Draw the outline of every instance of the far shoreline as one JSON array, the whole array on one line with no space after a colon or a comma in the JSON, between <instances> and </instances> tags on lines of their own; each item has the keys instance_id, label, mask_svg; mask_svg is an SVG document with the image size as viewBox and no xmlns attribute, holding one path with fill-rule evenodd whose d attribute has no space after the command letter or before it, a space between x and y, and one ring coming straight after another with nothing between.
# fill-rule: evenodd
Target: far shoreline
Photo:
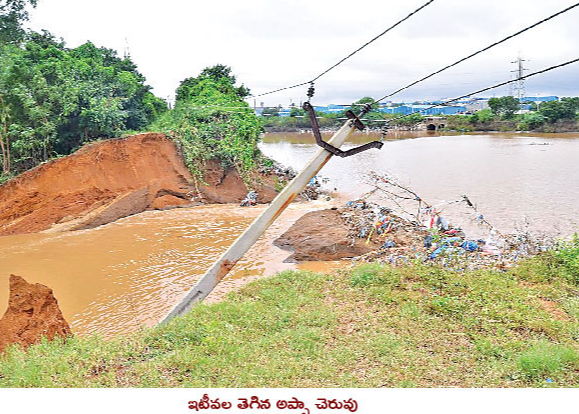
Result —
<instances>
[{"instance_id":1,"label":"far shoreline","mask_svg":"<svg viewBox=\"0 0 579 414\"><path fill-rule=\"evenodd\" d=\"M545 134L579 134L579 130L568 130L564 129L558 130L550 130L546 131L541 129L533 130L518 130L514 129L510 130L505 130L469 129L450 129L444 128L433 130L428 130L424 128L415 129L403 128L391 128L387 131L396 133L405 132L425 132L434 134L453 133L473 133L477 134L482 133L496 134L503 133L522 133ZM271 128L265 127L265 133L312 133L312 128L277 128L275 127ZM320 130L323 133L336 133L340 128L325 128ZM358 133L381 133L381 129L370 128Z\"/></svg>"}]
</instances>

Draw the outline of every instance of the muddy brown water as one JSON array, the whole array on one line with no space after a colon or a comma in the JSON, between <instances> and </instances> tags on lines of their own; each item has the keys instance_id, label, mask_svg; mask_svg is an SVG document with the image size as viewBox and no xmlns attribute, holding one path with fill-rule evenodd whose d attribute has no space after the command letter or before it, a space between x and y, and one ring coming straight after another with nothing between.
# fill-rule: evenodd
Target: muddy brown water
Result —
<instances>
[{"instance_id":1,"label":"muddy brown water","mask_svg":"<svg viewBox=\"0 0 579 414\"><path fill-rule=\"evenodd\" d=\"M46 284L53 289L65 317L76 334L83 335L97 333L108 337L137 330L142 325L150 326L156 323L198 279L213 262L265 207L241 208L230 204L141 213L95 229L56 234L35 234L0 237L0 313L7 307L9 273L24 276L28 281ZM457 199L462 194L467 194L490 221L503 230L528 217L531 228L569 234L578 220L579 173L576 160L579 153L579 134L540 135L510 134L439 135L435 133L412 132L399 134L387 140L382 151L372 150L351 158L330 160L321 174L331 179L327 186L338 188L343 198L356 198L366 191L363 177L370 170L392 173L431 202ZM282 261L290 254L275 247L270 243L302 215L311 210L329 207L329 203L316 202L291 205L207 300L218 300L228 291L252 279L297 266ZM267 134L261 145L263 151L278 161L299 169L318 151L310 134ZM325 270L338 265L334 263L307 263L299 266L316 271ZM377 135L357 134L346 147L375 139Z\"/></svg>"},{"instance_id":2,"label":"muddy brown water","mask_svg":"<svg viewBox=\"0 0 579 414\"><path fill-rule=\"evenodd\" d=\"M320 173L331 180L326 187L338 189L345 199L356 199L372 188L364 183L369 171L390 173L433 205L440 205L460 198L465 193L490 223L503 232L511 232L527 223L530 231L565 236L576 230L579 216L579 134L480 133L470 134L443 134L427 131L391 133L381 150L372 149L357 156L346 158L333 157ZM283 164L290 165L299 170L318 149L309 133L277 133L266 135L261 146L263 152ZM380 138L378 133L356 133L346 148ZM466 214L457 221L467 228Z\"/></svg>"},{"instance_id":3,"label":"muddy brown water","mask_svg":"<svg viewBox=\"0 0 579 414\"><path fill-rule=\"evenodd\" d=\"M0 237L0 309L7 309L8 279L10 273L24 276L27 281L44 284L52 288L64 315L75 334L84 335L96 333L108 337L136 330L140 327L153 325L167 313L170 309L265 207L240 207L233 205L215 205L165 211L148 211L95 229L55 234L42 233ZM256 277L273 274L282 270L308 267L307 263L298 265L283 262L290 254L273 246L272 242L302 215L311 210L329 207L329 202L293 203L209 297L208 301L218 300L228 291ZM319 264L314 264L312 270L319 270Z\"/></svg>"}]
</instances>

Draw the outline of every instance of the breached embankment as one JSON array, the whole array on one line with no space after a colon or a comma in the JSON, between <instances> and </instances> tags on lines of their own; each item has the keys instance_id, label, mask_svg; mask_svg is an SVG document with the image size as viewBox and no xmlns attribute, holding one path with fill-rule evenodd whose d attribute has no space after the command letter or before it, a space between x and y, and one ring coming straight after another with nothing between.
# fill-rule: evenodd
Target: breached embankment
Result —
<instances>
[{"instance_id":1,"label":"breached embankment","mask_svg":"<svg viewBox=\"0 0 579 414\"><path fill-rule=\"evenodd\" d=\"M191 205L195 202L216 203L240 202L249 190L235 168L224 169L218 160L210 160L205 165L203 182L196 185L175 144L160 133L146 133L124 138L112 139L87 145L71 155L48 162L24 173L0 187L0 235L24 234L48 230L58 231L88 229L148 210ZM276 194L273 176L262 176L254 183L259 195L258 202L270 202Z\"/></svg>"}]
</instances>

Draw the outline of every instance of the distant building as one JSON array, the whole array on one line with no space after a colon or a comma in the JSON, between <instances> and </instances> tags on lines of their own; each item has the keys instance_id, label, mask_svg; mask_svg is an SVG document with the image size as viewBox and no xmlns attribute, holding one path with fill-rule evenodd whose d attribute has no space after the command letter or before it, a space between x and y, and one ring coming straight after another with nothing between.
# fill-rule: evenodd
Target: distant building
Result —
<instances>
[{"instance_id":1,"label":"distant building","mask_svg":"<svg viewBox=\"0 0 579 414\"><path fill-rule=\"evenodd\" d=\"M560 97L554 96L547 96L543 97L524 97L519 100L522 102L541 102L558 101Z\"/></svg>"},{"instance_id":2,"label":"distant building","mask_svg":"<svg viewBox=\"0 0 579 414\"><path fill-rule=\"evenodd\" d=\"M467 112L469 112L473 113L478 111L483 110L488 108L488 98L474 98L466 104Z\"/></svg>"},{"instance_id":3,"label":"distant building","mask_svg":"<svg viewBox=\"0 0 579 414\"><path fill-rule=\"evenodd\" d=\"M437 115L453 115L466 112L466 106L446 106L432 107L432 105L413 105L415 104L409 105L408 104L399 106L385 107L379 109L380 112L391 114L395 114L408 115L414 113L419 113L424 116Z\"/></svg>"},{"instance_id":4,"label":"distant building","mask_svg":"<svg viewBox=\"0 0 579 414\"><path fill-rule=\"evenodd\" d=\"M412 104L402 102L397 103L390 101L380 103L373 108L377 111L388 114L407 115L414 113L419 113L424 116L443 116L461 114L469 114L489 108L488 103L489 98L484 98L471 97L458 101L449 102L449 104L444 106L445 100L427 101L417 101ZM551 101L558 101L560 97L554 96L543 96L541 97L527 97L521 98L521 111L529 111L532 107L525 102L534 102L538 104ZM339 113L349 109L350 105L329 104L324 106L320 105L313 107L316 112L328 114ZM277 106L279 117L289 117L292 108L284 108ZM254 108L257 116L261 116L265 107ZM432 107L434 105L440 105L442 106Z\"/></svg>"},{"instance_id":5,"label":"distant building","mask_svg":"<svg viewBox=\"0 0 579 414\"><path fill-rule=\"evenodd\" d=\"M343 111L349 109L350 106L346 105L340 105L330 104L326 106L314 106L314 110L317 112L326 113L338 113Z\"/></svg>"}]
</instances>

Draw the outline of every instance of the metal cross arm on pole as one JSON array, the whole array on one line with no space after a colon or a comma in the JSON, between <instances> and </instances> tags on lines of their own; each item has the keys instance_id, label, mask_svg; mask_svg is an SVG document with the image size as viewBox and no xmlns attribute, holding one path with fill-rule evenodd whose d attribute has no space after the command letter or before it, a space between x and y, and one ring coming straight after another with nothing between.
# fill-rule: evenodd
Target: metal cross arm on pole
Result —
<instances>
[{"instance_id":1,"label":"metal cross arm on pole","mask_svg":"<svg viewBox=\"0 0 579 414\"><path fill-rule=\"evenodd\" d=\"M325 149L335 155L343 158L354 155L369 149L373 148L382 149L383 143L379 141L373 141L346 151L344 151L334 146L330 143L323 141L316 115L314 109L310 103L306 101L303 105L303 109L308 113L311 122L313 134L316 140L317 145ZM361 131L362 131L366 128L361 121L352 111L348 110L346 114L352 126Z\"/></svg>"},{"instance_id":2,"label":"metal cross arm on pole","mask_svg":"<svg viewBox=\"0 0 579 414\"><path fill-rule=\"evenodd\" d=\"M189 290L183 299L161 320L160 324L166 323L177 316L187 313L195 303L206 297L253 245L266 230L310 181L332 157L333 153L325 149L321 149L305 167L285 188L272 202L269 207L260 214L256 219L235 241L221 256L201 278L195 286ZM355 126L353 120L348 120L333 136L327 143L338 149L354 130Z\"/></svg>"}]
</instances>

